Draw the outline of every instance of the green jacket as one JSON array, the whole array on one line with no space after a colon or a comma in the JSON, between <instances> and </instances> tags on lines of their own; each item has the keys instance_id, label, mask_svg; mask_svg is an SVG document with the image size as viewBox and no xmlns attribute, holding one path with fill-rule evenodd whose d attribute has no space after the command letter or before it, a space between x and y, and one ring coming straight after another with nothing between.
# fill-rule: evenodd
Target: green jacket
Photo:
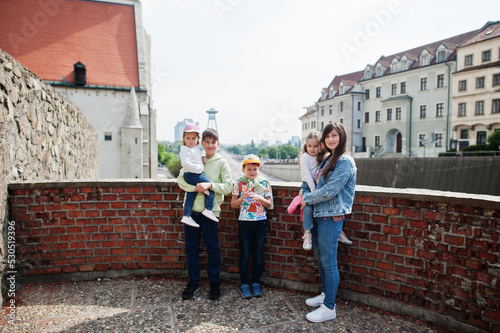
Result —
<instances>
[{"instance_id":1,"label":"green jacket","mask_svg":"<svg viewBox=\"0 0 500 333\"><path fill-rule=\"evenodd\" d=\"M228 162L219 154L217 153L207 160L203 172L206 177L212 182L213 186L211 190L215 192L213 211L216 216L220 216L220 206L224 199L224 195L228 195L232 192L233 182L229 165ZM189 184L183 179L184 171L182 168L177 179L177 183L180 188L187 192L195 192L195 186ZM193 211L198 212L202 212L205 208L204 201L205 195L202 193L198 193L193 205Z\"/></svg>"}]
</instances>

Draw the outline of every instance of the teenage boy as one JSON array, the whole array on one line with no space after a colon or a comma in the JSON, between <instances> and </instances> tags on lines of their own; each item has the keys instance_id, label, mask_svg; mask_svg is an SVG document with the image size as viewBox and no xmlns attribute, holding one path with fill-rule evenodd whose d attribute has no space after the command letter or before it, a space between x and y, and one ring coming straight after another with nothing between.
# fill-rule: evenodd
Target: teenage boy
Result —
<instances>
[{"instance_id":1,"label":"teenage boy","mask_svg":"<svg viewBox=\"0 0 500 333\"><path fill-rule=\"evenodd\" d=\"M185 224L184 226L185 244L187 259L189 281L186 287L182 293L182 299L187 300L191 299L200 288L200 274L199 251L202 236L208 255L207 273L210 287L210 291L209 295L210 299L215 300L220 297L220 270L221 262L218 232L218 223L208 218L201 213L205 210L204 198L204 192L210 190L215 193L212 212L218 217L220 214L220 204L224 201L224 196L231 193L233 183L230 168L228 163L217 151L219 144L218 133L213 129L206 129L202 134L201 144L205 152L206 163L204 169L204 174L211 181L199 183L196 186L190 185L183 178L184 171L182 168L177 179L178 186L185 191L192 192L196 191L198 194L194 202L191 216L200 227L195 227Z\"/></svg>"}]
</instances>

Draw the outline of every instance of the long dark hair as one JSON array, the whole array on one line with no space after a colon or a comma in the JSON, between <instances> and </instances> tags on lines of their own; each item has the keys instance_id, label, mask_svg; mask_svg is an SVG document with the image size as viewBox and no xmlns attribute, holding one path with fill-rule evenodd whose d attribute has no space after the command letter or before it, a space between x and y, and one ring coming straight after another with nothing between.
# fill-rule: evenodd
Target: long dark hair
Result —
<instances>
[{"instance_id":1,"label":"long dark hair","mask_svg":"<svg viewBox=\"0 0 500 333\"><path fill-rule=\"evenodd\" d=\"M325 181L330 171L334 169L338 160L346 151L347 139L347 135L344 126L339 122L334 122L326 125L322 133L322 137L321 141L325 148L330 154L327 165L324 167L322 175ZM340 139L339 144L333 152L327 146L325 142L325 138L334 130L339 134Z\"/></svg>"}]
</instances>

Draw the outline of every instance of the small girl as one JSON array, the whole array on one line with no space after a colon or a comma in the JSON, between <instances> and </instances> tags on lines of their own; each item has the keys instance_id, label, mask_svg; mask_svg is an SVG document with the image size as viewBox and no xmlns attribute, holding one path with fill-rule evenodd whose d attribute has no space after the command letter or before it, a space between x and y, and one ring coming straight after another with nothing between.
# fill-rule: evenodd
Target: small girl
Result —
<instances>
[{"instance_id":1,"label":"small girl","mask_svg":"<svg viewBox=\"0 0 500 333\"><path fill-rule=\"evenodd\" d=\"M179 156L181 160L181 164L185 171L183 177L186 182L191 185L196 185L203 182L210 182L203 173L204 167L201 151L199 145L200 133L201 131L198 123L189 123L187 121L183 133L183 144L180 150ZM184 205L184 215L181 222L194 227L199 227L199 224L195 222L191 216L193 204L198 193L196 192L186 192L186 199ZM205 201L205 208L202 214L208 218L216 222L219 221L213 212L214 193L211 189L204 192L206 194Z\"/></svg>"},{"instance_id":2,"label":"small girl","mask_svg":"<svg viewBox=\"0 0 500 333\"><path fill-rule=\"evenodd\" d=\"M302 196L316 190L316 184L314 180L314 175L319 165L325 157L325 150L321 143L321 133L314 131L307 136L306 141L302 149L302 153L299 160L299 164L301 171L302 184L300 194L296 197L294 199L288 208L288 213L291 214L301 202ZM306 250L312 250L312 235L310 230L313 226L313 205L306 205L301 213L301 221L303 222L304 234L302 238L303 240L303 248ZM342 232L339 238L340 243L353 244Z\"/></svg>"}]
</instances>

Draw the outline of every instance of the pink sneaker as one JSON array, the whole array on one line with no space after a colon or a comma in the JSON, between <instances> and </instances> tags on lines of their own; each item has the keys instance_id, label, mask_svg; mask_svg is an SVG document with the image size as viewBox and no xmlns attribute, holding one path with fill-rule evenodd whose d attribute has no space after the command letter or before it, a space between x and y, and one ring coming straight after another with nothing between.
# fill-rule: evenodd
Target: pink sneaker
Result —
<instances>
[{"instance_id":1,"label":"pink sneaker","mask_svg":"<svg viewBox=\"0 0 500 333\"><path fill-rule=\"evenodd\" d=\"M292 214L296 209L298 207L301 205L302 197L302 195L300 194L294 198L288 208L287 207L287 212L290 214Z\"/></svg>"}]
</instances>

